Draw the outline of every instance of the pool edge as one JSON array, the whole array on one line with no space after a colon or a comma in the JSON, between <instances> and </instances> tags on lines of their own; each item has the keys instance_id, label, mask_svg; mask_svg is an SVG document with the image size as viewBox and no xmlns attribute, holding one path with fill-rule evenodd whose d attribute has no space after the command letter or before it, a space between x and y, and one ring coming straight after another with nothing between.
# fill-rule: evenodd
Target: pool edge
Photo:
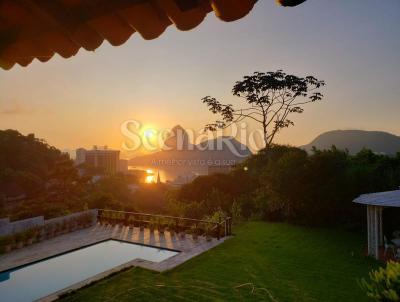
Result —
<instances>
[{"instance_id":1,"label":"pool edge","mask_svg":"<svg viewBox=\"0 0 400 302\"><path fill-rule=\"evenodd\" d=\"M138 266L137 265L137 260L140 260L142 262L147 260L136 259L126 263L105 271L79 282L43 297L33 301L36 302L48 302L55 301L59 299L64 295L66 295L87 286L106 278L116 273L122 272L124 270Z\"/></svg>"},{"instance_id":2,"label":"pool edge","mask_svg":"<svg viewBox=\"0 0 400 302\"><path fill-rule=\"evenodd\" d=\"M229 236L219 240L215 240L202 248L190 253L183 251L176 251L179 253L160 262L154 262L141 259L138 258L121 265L108 270L76 283L70 286L36 300L33 302L53 302L63 297L61 296L67 295L92 284L102 280L112 275L134 267L138 267L144 269L159 272L159 273L171 270L189 260L198 256L204 252L213 249L227 240L232 238L234 236ZM124 241L123 239L118 241Z\"/></svg>"},{"instance_id":3,"label":"pool edge","mask_svg":"<svg viewBox=\"0 0 400 302\"><path fill-rule=\"evenodd\" d=\"M2 270L1 269L0 274L3 273L10 271L14 271L23 268L27 266L45 261L54 258L82 249L90 247L104 242L111 241L116 241L126 243L143 246L152 248L165 250L173 252L181 253L182 251L180 250L163 247L151 245L143 243L134 242L127 240L120 239L114 238L110 237L112 238L101 239L101 240L84 245L65 251L36 260Z\"/></svg>"}]
</instances>

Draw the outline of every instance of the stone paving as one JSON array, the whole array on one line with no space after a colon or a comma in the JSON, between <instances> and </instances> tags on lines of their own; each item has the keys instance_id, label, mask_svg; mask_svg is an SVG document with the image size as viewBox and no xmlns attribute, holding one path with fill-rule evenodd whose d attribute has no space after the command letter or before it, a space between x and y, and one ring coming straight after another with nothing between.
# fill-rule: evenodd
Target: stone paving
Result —
<instances>
[{"instance_id":1,"label":"stone paving","mask_svg":"<svg viewBox=\"0 0 400 302\"><path fill-rule=\"evenodd\" d=\"M125 268L135 266L160 272L172 269L186 261L220 244L230 237L226 237L219 240L215 239L208 241L203 237L200 236L197 240L193 240L192 235L186 235L185 239L178 238L177 234L173 236L167 231L163 234L158 233L158 231L150 232L148 228L142 231L138 228L131 228L120 226L105 226L98 224L92 227L66 234L25 247L0 256L0 271L6 270L50 257L102 241L109 239L115 239L163 248L173 249L180 253L161 262L152 262L140 259L135 259L123 265L110 270L78 283L42 299L41 301L52 301L58 298L59 295L84 286Z\"/></svg>"}]
</instances>

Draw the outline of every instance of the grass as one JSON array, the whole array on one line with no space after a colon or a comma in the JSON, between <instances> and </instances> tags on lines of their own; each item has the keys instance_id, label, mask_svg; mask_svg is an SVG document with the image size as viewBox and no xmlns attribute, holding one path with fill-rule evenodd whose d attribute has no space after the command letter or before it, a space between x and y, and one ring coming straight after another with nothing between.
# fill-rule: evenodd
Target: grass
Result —
<instances>
[{"instance_id":1,"label":"grass","mask_svg":"<svg viewBox=\"0 0 400 302\"><path fill-rule=\"evenodd\" d=\"M161 274L138 268L133 268L110 277L70 295L64 297L62 301L200 301L339 301L368 301L364 293L358 286L358 280L368 275L369 270L377 266L375 261L362 256L361 252L364 240L363 235L336 230L312 229L282 224L258 222L250 222L239 226L234 229L236 236L223 244L191 260L171 271Z\"/></svg>"}]
</instances>

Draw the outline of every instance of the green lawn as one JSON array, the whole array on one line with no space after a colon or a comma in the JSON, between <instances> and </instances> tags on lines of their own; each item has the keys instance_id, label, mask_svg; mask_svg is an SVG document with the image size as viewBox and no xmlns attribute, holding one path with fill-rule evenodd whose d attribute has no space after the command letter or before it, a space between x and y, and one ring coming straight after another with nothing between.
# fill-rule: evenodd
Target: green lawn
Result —
<instances>
[{"instance_id":1,"label":"green lawn","mask_svg":"<svg viewBox=\"0 0 400 302\"><path fill-rule=\"evenodd\" d=\"M133 268L110 277L64 298L63 301L262 301L338 301L343 302L368 301L356 281L367 275L369 270L377 265L374 261L360 255L364 240L363 235L334 230L312 229L289 225L259 222L250 222L234 228L236 236L232 239L171 271L161 274L137 268Z\"/></svg>"}]
</instances>

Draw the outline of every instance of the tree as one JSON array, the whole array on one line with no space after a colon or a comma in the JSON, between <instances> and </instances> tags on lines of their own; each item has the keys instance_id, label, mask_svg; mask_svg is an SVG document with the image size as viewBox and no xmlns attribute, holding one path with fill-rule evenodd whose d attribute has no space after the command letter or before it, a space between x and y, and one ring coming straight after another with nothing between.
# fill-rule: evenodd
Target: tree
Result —
<instances>
[{"instance_id":1,"label":"tree","mask_svg":"<svg viewBox=\"0 0 400 302\"><path fill-rule=\"evenodd\" d=\"M293 121L288 117L295 113L303 113L305 104L322 100L323 96L319 89L325 85L324 81L319 80L312 76L306 76L305 78L287 74L280 70L265 73L257 72L250 76L245 76L243 80L236 82L232 91L233 95L244 99L247 105L245 108L235 109L232 104L223 104L213 97L207 96L202 99L212 113L221 115L223 121L217 120L216 122L206 125L204 129L214 131L217 129L223 129L233 124L248 118L258 123L262 126L264 144L267 149L272 145L277 134L282 129L294 125Z\"/></svg>"}]
</instances>

